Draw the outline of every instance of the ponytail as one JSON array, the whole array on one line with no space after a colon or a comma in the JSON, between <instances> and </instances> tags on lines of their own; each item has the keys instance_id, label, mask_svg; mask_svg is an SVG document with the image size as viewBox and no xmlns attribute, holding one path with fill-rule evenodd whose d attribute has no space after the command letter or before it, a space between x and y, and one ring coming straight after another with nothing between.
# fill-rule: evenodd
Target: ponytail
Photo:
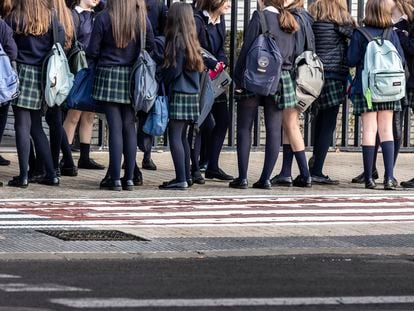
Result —
<instances>
[{"instance_id":1,"label":"ponytail","mask_svg":"<svg viewBox=\"0 0 414 311\"><path fill-rule=\"evenodd\" d=\"M293 15L287 10L283 8L279 8L280 14L280 26L283 31L287 33L294 33L298 31L299 29L299 25Z\"/></svg>"}]
</instances>

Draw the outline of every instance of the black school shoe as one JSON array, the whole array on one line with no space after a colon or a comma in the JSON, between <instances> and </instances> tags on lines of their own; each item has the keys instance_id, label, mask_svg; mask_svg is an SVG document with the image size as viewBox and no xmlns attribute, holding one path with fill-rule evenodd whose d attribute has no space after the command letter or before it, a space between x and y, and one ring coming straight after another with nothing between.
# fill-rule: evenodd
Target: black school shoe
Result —
<instances>
[{"instance_id":1,"label":"black school shoe","mask_svg":"<svg viewBox=\"0 0 414 311\"><path fill-rule=\"evenodd\" d=\"M38 185L39 184L50 186L59 186L60 182L58 177L50 177L44 176L43 178L38 181Z\"/></svg>"},{"instance_id":2,"label":"black school shoe","mask_svg":"<svg viewBox=\"0 0 414 311\"><path fill-rule=\"evenodd\" d=\"M384 190L396 190L398 185L398 183L395 178L387 178L385 179L384 180Z\"/></svg>"},{"instance_id":3,"label":"black school shoe","mask_svg":"<svg viewBox=\"0 0 414 311\"><path fill-rule=\"evenodd\" d=\"M142 186L143 184L143 177L141 172L140 172L136 174L134 173L133 181L134 185L135 186Z\"/></svg>"},{"instance_id":4,"label":"black school shoe","mask_svg":"<svg viewBox=\"0 0 414 311\"><path fill-rule=\"evenodd\" d=\"M293 181L291 176L287 177L282 176L278 175L277 175L270 180L270 181L273 186L291 187L293 186Z\"/></svg>"},{"instance_id":5,"label":"black school shoe","mask_svg":"<svg viewBox=\"0 0 414 311\"><path fill-rule=\"evenodd\" d=\"M402 182L401 183L400 185L404 188L414 188L414 178L408 181Z\"/></svg>"},{"instance_id":6,"label":"black school shoe","mask_svg":"<svg viewBox=\"0 0 414 311\"><path fill-rule=\"evenodd\" d=\"M133 191L134 185L134 184L133 180L128 180L124 178L121 178L121 182L122 190L131 191Z\"/></svg>"},{"instance_id":7,"label":"black school shoe","mask_svg":"<svg viewBox=\"0 0 414 311\"><path fill-rule=\"evenodd\" d=\"M28 179L24 178L23 179L19 176L15 176L10 180L8 182L8 186L13 187L23 188L27 188L28 186Z\"/></svg>"},{"instance_id":8,"label":"black school shoe","mask_svg":"<svg viewBox=\"0 0 414 311\"><path fill-rule=\"evenodd\" d=\"M164 190L185 190L188 188L188 184L185 180L185 182L179 182L175 180L172 180L168 182L164 182L163 184L159 185L159 189Z\"/></svg>"},{"instance_id":9,"label":"black school shoe","mask_svg":"<svg viewBox=\"0 0 414 311\"><path fill-rule=\"evenodd\" d=\"M237 178L235 179L229 183L229 187L231 188L238 189L247 189L248 187L248 181L247 179L243 179Z\"/></svg>"},{"instance_id":10,"label":"black school shoe","mask_svg":"<svg viewBox=\"0 0 414 311\"><path fill-rule=\"evenodd\" d=\"M121 180L112 180L109 176L105 176L103 180L100 183L100 189L104 190L121 191L122 189L122 187Z\"/></svg>"},{"instance_id":11,"label":"black school shoe","mask_svg":"<svg viewBox=\"0 0 414 311\"><path fill-rule=\"evenodd\" d=\"M308 188L312 187L312 179L309 175L309 177L304 177L300 175L298 176L297 176L293 182L293 186L297 187L301 187Z\"/></svg>"},{"instance_id":12,"label":"black school shoe","mask_svg":"<svg viewBox=\"0 0 414 311\"><path fill-rule=\"evenodd\" d=\"M0 155L0 166L9 166L11 162Z\"/></svg>"},{"instance_id":13,"label":"black school shoe","mask_svg":"<svg viewBox=\"0 0 414 311\"><path fill-rule=\"evenodd\" d=\"M361 174L357 176L352 179L352 183L357 183L362 184L366 181L365 180L364 172L361 173ZM376 180L379 178L378 171L375 169L372 173L372 177L375 181Z\"/></svg>"},{"instance_id":14,"label":"black school shoe","mask_svg":"<svg viewBox=\"0 0 414 311\"><path fill-rule=\"evenodd\" d=\"M143 160L142 163L142 169L151 170L155 171L156 169L157 171L157 166L155 164L152 159L147 159L149 160Z\"/></svg>"},{"instance_id":15,"label":"black school shoe","mask_svg":"<svg viewBox=\"0 0 414 311\"><path fill-rule=\"evenodd\" d=\"M253 184L253 188L260 189L270 190L272 188L272 184L271 184L270 180L260 181L261 180L257 181L257 182Z\"/></svg>"},{"instance_id":16,"label":"black school shoe","mask_svg":"<svg viewBox=\"0 0 414 311\"><path fill-rule=\"evenodd\" d=\"M105 168L105 166L98 163L92 159L82 160L84 159L79 159L78 164L78 168L84 169L97 170L104 170Z\"/></svg>"},{"instance_id":17,"label":"black school shoe","mask_svg":"<svg viewBox=\"0 0 414 311\"><path fill-rule=\"evenodd\" d=\"M234 177L225 173L222 169L219 169L215 171L207 169L205 173L205 177L208 179L217 179L225 181L230 181L234 179Z\"/></svg>"},{"instance_id":18,"label":"black school shoe","mask_svg":"<svg viewBox=\"0 0 414 311\"><path fill-rule=\"evenodd\" d=\"M60 168L60 172L61 176L65 176L76 177L78 174L78 168L76 166L68 167L61 166Z\"/></svg>"},{"instance_id":19,"label":"black school shoe","mask_svg":"<svg viewBox=\"0 0 414 311\"><path fill-rule=\"evenodd\" d=\"M339 181L337 180L333 180L328 176L320 176L312 175L312 183L320 185L338 185L339 183Z\"/></svg>"},{"instance_id":20,"label":"black school shoe","mask_svg":"<svg viewBox=\"0 0 414 311\"><path fill-rule=\"evenodd\" d=\"M192 173L192 181L194 184L198 184L201 185L205 184L205 180L202 175L200 171L199 171Z\"/></svg>"},{"instance_id":21,"label":"black school shoe","mask_svg":"<svg viewBox=\"0 0 414 311\"><path fill-rule=\"evenodd\" d=\"M365 188L368 189L374 189L376 188L376 184L373 178L371 178L366 181L365 182Z\"/></svg>"}]
</instances>

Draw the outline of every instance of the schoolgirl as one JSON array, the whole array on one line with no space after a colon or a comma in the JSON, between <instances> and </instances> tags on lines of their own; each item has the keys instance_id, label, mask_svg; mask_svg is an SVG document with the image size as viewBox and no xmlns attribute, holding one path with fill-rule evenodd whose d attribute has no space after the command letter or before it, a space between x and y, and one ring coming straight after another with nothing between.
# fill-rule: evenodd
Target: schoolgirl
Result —
<instances>
[{"instance_id":1,"label":"schoolgirl","mask_svg":"<svg viewBox=\"0 0 414 311\"><path fill-rule=\"evenodd\" d=\"M312 4L309 10L315 20L313 27L316 45L316 53L322 61L324 66L325 84L319 97L313 105L317 112L314 120L315 128L313 155L310 161L310 168L312 179L312 183L324 185L335 185L340 182L336 181L323 174L323 167L336 126L338 112L341 105L346 103L346 88L347 78L349 74L349 68L346 63L346 53L348 45L348 41L352 36L356 24L348 10L346 0L319 0Z\"/></svg>"},{"instance_id":2,"label":"schoolgirl","mask_svg":"<svg viewBox=\"0 0 414 311\"><path fill-rule=\"evenodd\" d=\"M140 49L140 32L145 33L147 50L152 52L154 40L152 29L148 19L144 0L108 0L106 9L96 16L89 45L86 51L93 67L97 67L93 90L93 98L103 104L109 128L109 162L108 175L101 181L100 188L108 190L133 190L133 174L135 163L137 145L135 127L135 112L129 96L129 79L132 67L136 60ZM124 178L120 179L121 161L122 154L124 154L125 164Z\"/></svg>"},{"instance_id":3,"label":"schoolgirl","mask_svg":"<svg viewBox=\"0 0 414 311\"><path fill-rule=\"evenodd\" d=\"M397 101L381 103L374 103L369 107L363 94L362 85L362 70L364 67L364 57L368 43L367 39L359 31L354 31L347 55L348 65L352 67L356 66L356 75L353 83L352 100L355 115L361 115L363 128L362 139L363 162L364 166L365 187L372 190L376 185L372 175L375 147L376 136L378 131L381 144L385 168L384 185L384 190L394 190L396 187L393 174L394 166L394 140L392 128L393 126L393 111L401 111L401 102ZM392 5L392 1L386 0L368 0L366 4L365 11L364 28L374 37L381 37L387 29L393 27L393 22L391 17ZM391 29L390 41L397 49L402 59L404 59L404 53L400 44L398 36L394 30Z\"/></svg>"},{"instance_id":4,"label":"schoolgirl","mask_svg":"<svg viewBox=\"0 0 414 311\"><path fill-rule=\"evenodd\" d=\"M402 107L402 111L394 111L393 118L393 125L394 147L394 166L395 166L401 145L402 141L403 131L403 125L404 117L409 106L408 102L405 97L401 102ZM404 12L407 11L412 10L412 5L407 2L403 0L392 0L389 4L393 6L392 13L392 18L394 25L394 30L399 30L400 33L404 31L408 26L409 23L407 19L408 15ZM376 166L378 150L380 145L380 140L378 134L377 136L375 146L373 167L373 171L372 173L374 181L379 178L378 171ZM352 183L364 183L364 172L357 176L352 179ZM393 177L393 182L396 187L398 185L398 181ZM410 53L409 50L404 50L404 54Z\"/></svg>"},{"instance_id":5,"label":"schoolgirl","mask_svg":"<svg viewBox=\"0 0 414 311\"><path fill-rule=\"evenodd\" d=\"M9 26L2 20L0 18L0 44L2 45L3 49L10 59L14 65L17 55L17 48L13 38L13 33ZM10 103L3 103L0 107L0 144L2 139L3 135L7 122L8 114ZM0 16L3 18L9 14L12 8L11 0L0 1ZM6 166L10 165L10 161L6 159L0 155L0 166Z\"/></svg>"},{"instance_id":6,"label":"schoolgirl","mask_svg":"<svg viewBox=\"0 0 414 311\"><path fill-rule=\"evenodd\" d=\"M65 140L62 145L63 159L60 166L62 175L74 175L77 169L71 158L70 145L73 141L76 128L79 122L80 156L78 163L78 168L101 170L106 169L103 165L98 163L90 157L90 147L92 136L95 113L70 109L67 113L63 126L67 137L67 144ZM75 6L71 11L74 27L77 39L83 49L86 49L89 43L92 31L93 23L95 14L94 9L100 2L99 0L77 0Z\"/></svg>"},{"instance_id":7,"label":"schoolgirl","mask_svg":"<svg viewBox=\"0 0 414 311\"><path fill-rule=\"evenodd\" d=\"M253 188L270 189L271 187L270 177L277 159L281 142L282 112L286 107L294 107L296 102L295 99L295 92L290 74L293 65L295 44L295 37L294 33L299 30L299 26L292 14L284 8L284 0L264 0L259 3L263 8L263 13L266 19L270 32L274 37L283 57L284 61L282 68L280 94L265 97L247 93L243 88L243 77L246 65L246 59L248 51L255 40L261 33L260 18L258 12L254 12L246 33L243 46L235 68L234 79L239 99L237 110L237 148L239 176L229 184L230 187L244 189L248 187L247 173L251 142L251 132L254 119L257 114L259 105L264 106L264 113L266 132L266 142L264 166L259 181L253 184Z\"/></svg>"},{"instance_id":8,"label":"schoolgirl","mask_svg":"<svg viewBox=\"0 0 414 311\"><path fill-rule=\"evenodd\" d=\"M396 22L395 27L400 40L400 42L405 54L409 76L407 83L407 94L406 99L403 103L403 112L402 116L404 116L407 109L414 107L414 5L411 1L405 0L396 0L396 6L393 15L393 20ZM405 188L414 188L414 178L408 181L401 182L401 186Z\"/></svg>"},{"instance_id":9,"label":"schoolgirl","mask_svg":"<svg viewBox=\"0 0 414 311\"><path fill-rule=\"evenodd\" d=\"M293 185L299 187L311 187L311 179L306 159L304 141L301 134L299 124L299 111L295 108L296 102L295 90L292 82L288 89L284 90L284 99L279 103L279 107L283 110L283 149L284 151L282 169L280 173L274 177L271 181L273 185L280 185L289 186ZM284 2L285 10L292 9L297 10L303 8L303 3L300 1L294 1L290 0ZM301 174L298 176L292 182L291 171L293 157L295 157ZM290 62L293 64L297 55L305 47L295 47L296 53L293 54ZM287 73L284 78L288 81L292 81L292 77L288 78ZM306 20L308 20L310 16L306 15L302 13ZM299 25L299 30L301 26L303 31L305 26L305 25ZM302 22L302 20L298 18Z\"/></svg>"},{"instance_id":10,"label":"schoolgirl","mask_svg":"<svg viewBox=\"0 0 414 311\"><path fill-rule=\"evenodd\" d=\"M146 134L143 130L143 127L147 119L148 115L147 113L140 111L137 116L138 116L137 142L140 150L144 153L142 163L142 168L149 170L156 170L157 168L151 157L151 153L154 140L154 136ZM164 34L165 23L167 14L167 7L162 0L146 0L148 15L155 36L163 36ZM136 171L134 174L135 180L137 177L140 173L137 165L136 167Z\"/></svg>"},{"instance_id":11,"label":"schoolgirl","mask_svg":"<svg viewBox=\"0 0 414 311\"><path fill-rule=\"evenodd\" d=\"M199 160L202 143L206 145L208 157L208 166L205 172L205 177L209 179L232 180L233 176L227 175L219 166L219 159L222 148L230 121L230 117L228 107L227 95L224 93L216 99L212 108L211 113L204 123L199 134L196 139L192 160L193 165L192 172L194 182L201 184L204 183L199 167ZM198 36L201 47L210 52L217 60L205 59L205 63L210 72L210 78L218 74L228 66L228 59L225 53L224 45L226 33L225 20L224 16L230 8L231 4L229 0L205 0L203 1L197 1L197 10L195 14L195 18ZM208 138L208 140L201 141L201 135Z\"/></svg>"},{"instance_id":12,"label":"schoolgirl","mask_svg":"<svg viewBox=\"0 0 414 311\"><path fill-rule=\"evenodd\" d=\"M169 115L169 135L170 149L174 164L176 176L173 180L166 182L159 186L160 189L185 189L192 185L190 170L190 148L187 138L188 126L197 120L199 113L200 74L204 69L203 60L200 53L200 45L197 36L192 6L188 4L178 2L171 5L169 9L166 28L165 60L163 74L166 87L169 91L170 96Z\"/></svg>"},{"instance_id":13,"label":"schoolgirl","mask_svg":"<svg viewBox=\"0 0 414 311\"><path fill-rule=\"evenodd\" d=\"M13 10L5 20L14 31L14 38L18 47L17 64L20 83L20 96L12 102L15 119L16 144L19 162L20 174L8 182L9 186L25 188L28 186L28 167L30 148L30 135L34 142L38 157L44 165L46 175L37 181L41 184L55 186L60 184L54 168L50 147L42 126L42 107L44 103L41 84L42 74L42 63L52 48L53 43L52 16L52 8L49 0L16 0ZM59 23L59 41L63 46L65 42L65 36L63 26Z\"/></svg>"}]
</instances>

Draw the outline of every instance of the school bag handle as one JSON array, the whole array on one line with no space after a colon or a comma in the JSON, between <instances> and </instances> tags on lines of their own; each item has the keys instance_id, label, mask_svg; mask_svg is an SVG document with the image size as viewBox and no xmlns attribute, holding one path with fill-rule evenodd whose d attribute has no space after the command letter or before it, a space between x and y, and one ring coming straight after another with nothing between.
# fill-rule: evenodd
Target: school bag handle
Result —
<instances>
[{"instance_id":1,"label":"school bag handle","mask_svg":"<svg viewBox=\"0 0 414 311\"><path fill-rule=\"evenodd\" d=\"M263 12L259 10L258 11L259 19L263 35L264 34L270 34L268 26L267 21Z\"/></svg>"},{"instance_id":2,"label":"school bag handle","mask_svg":"<svg viewBox=\"0 0 414 311\"><path fill-rule=\"evenodd\" d=\"M368 42L375 41L378 43L376 44L382 45L384 42L384 40L390 40L391 38L391 28L386 28L380 38L381 41L379 42L377 38L376 38L368 31L364 28L358 28L357 30L365 37Z\"/></svg>"}]
</instances>

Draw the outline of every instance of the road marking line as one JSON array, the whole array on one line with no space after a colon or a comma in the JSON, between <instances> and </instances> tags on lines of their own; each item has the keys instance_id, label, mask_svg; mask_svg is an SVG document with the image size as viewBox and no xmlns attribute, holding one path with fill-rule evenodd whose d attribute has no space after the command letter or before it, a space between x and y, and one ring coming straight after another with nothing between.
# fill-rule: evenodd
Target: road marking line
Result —
<instances>
[{"instance_id":1,"label":"road marking line","mask_svg":"<svg viewBox=\"0 0 414 311\"><path fill-rule=\"evenodd\" d=\"M78 288L79 287L64 286L56 284L35 284L15 283L5 283L0 285L0 290L7 292L86 292L91 291L90 289Z\"/></svg>"},{"instance_id":2,"label":"road marking line","mask_svg":"<svg viewBox=\"0 0 414 311\"><path fill-rule=\"evenodd\" d=\"M278 298L240 298L218 299L158 299L146 300L122 298L90 298L68 299L64 298L58 299L51 299L50 302L68 307L84 309L87 308L139 308L162 307L168 308L171 307L221 307L272 306L292 306L315 305L352 305L385 304L401 304L414 303L414 296L364 296L360 297L316 297L298 298L294 297Z\"/></svg>"},{"instance_id":3,"label":"road marking line","mask_svg":"<svg viewBox=\"0 0 414 311\"><path fill-rule=\"evenodd\" d=\"M6 274L0 274L0 279L16 279L21 278L21 276Z\"/></svg>"}]
</instances>

